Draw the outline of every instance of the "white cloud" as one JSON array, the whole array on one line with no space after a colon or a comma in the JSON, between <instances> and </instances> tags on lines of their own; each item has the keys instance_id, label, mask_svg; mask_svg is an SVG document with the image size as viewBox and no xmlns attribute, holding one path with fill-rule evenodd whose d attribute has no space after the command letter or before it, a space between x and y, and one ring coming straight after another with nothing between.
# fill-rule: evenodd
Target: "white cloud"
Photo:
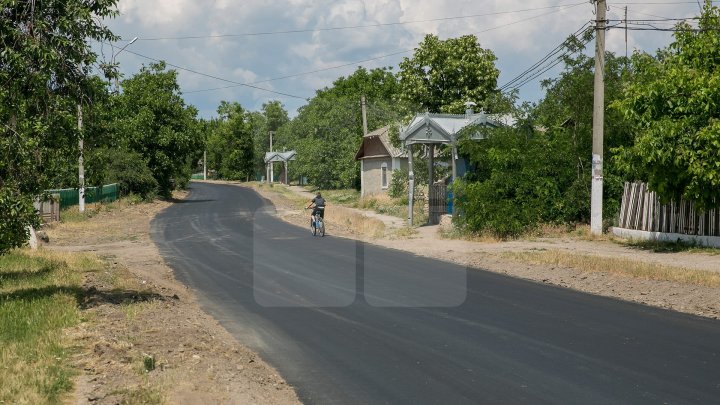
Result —
<instances>
[{"instance_id":1,"label":"white cloud","mask_svg":"<svg viewBox=\"0 0 720 405\"><path fill-rule=\"evenodd\" d=\"M511 10L535 9L562 4L577 4L570 0L536 0L532 2L517 0L423 0L165 0L119 0L120 17L108 22L110 27L125 38L136 36L142 38L117 57L123 72L129 76L148 61L130 53L135 52L215 76L241 82L261 80L345 64L416 47L426 33L438 34L442 39L476 33L483 47L490 48L498 58L497 65L501 72L501 84L524 70L547 53L583 24L594 18L591 5L586 3L561 11L550 9L377 27L267 35L257 35L198 39L147 41L143 38L255 33L394 23L503 12ZM197 106L203 114L212 114L220 100L238 101L248 109L278 97L291 111L302 105L304 101L246 88L231 88L209 92L188 93L185 100ZM337 77L349 75L356 67L352 66L310 75L264 83L258 86L304 97L313 96L316 89L330 85ZM682 17L697 14L697 4L657 5L629 5L629 18L648 18L648 14L670 17ZM628 47L652 51L669 43L670 35L656 32L631 31L628 36ZM183 92L227 86L228 83L181 71L179 76ZM607 49L624 55L625 41L623 31L611 30L607 37ZM396 64L408 53L363 64L369 68ZM536 82L522 88L521 96L534 101L541 96ZM611 19L625 12L621 9L611 8ZM590 53L595 45L592 41L588 46ZM105 48L106 59L113 56Z\"/></svg>"}]
</instances>

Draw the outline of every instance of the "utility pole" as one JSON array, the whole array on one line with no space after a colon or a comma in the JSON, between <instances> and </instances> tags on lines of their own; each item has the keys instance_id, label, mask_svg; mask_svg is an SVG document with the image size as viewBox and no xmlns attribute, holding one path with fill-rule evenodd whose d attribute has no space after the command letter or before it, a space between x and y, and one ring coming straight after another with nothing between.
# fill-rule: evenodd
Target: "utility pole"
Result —
<instances>
[{"instance_id":1,"label":"utility pole","mask_svg":"<svg viewBox=\"0 0 720 405\"><path fill-rule=\"evenodd\" d=\"M367 121L366 108L366 102L365 97L363 94L361 97L362 121L363 123L363 136L366 136L368 133Z\"/></svg>"},{"instance_id":2,"label":"utility pole","mask_svg":"<svg viewBox=\"0 0 720 405\"><path fill-rule=\"evenodd\" d=\"M591 189L591 233L595 235L602 235L603 227L602 219L603 193L603 145L604 123L604 68L605 36L606 0L596 0L596 47L594 81L593 131Z\"/></svg>"},{"instance_id":3,"label":"utility pole","mask_svg":"<svg viewBox=\"0 0 720 405\"><path fill-rule=\"evenodd\" d=\"M79 212L84 214L85 208L85 187L84 164L84 136L82 130L83 126L82 108L80 102L77 105L78 130L79 132Z\"/></svg>"},{"instance_id":4,"label":"utility pole","mask_svg":"<svg viewBox=\"0 0 720 405\"><path fill-rule=\"evenodd\" d=\"M270 166L269 171L269 183L273 183L274 179L274 171L273 173L274 167L274 162L271 160L269 163ZM269 131L270 145L270 152L273 152L273 137L274 131Z\"/></svg>"},{"instance_id":5,"label":"utility pole","mask_svg":"<svg viewBox=\"0 0 720 405\"><path fill-rule=\"evenodd\" d=\"M203 179L206 180L207 180L207 164L206 151L205 149L203 156Z\"/></svg>"},{"instance_id":6,"label":"utility pole","mask_svg":"<svg viewBox=\"0 0 720 405\"><path fill-rule=\"evenodd\" d=\"M408 176L408 226L411 227L413 226L414 202L414 180L413 157L413 151L412 144L408 144L406 145L408 156L408 167L409 171Z\"/></svg>"}]
</instances>

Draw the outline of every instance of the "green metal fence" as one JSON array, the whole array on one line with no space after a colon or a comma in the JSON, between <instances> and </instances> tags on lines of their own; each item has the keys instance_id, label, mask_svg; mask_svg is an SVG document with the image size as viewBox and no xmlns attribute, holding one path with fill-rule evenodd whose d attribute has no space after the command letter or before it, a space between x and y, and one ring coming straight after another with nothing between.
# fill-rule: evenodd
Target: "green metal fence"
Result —
<instances>
[{"instance_id":1,"label":"green metal fence","mask_svg":"<svg viewBox=\"0 0 720 405\"><path fill-rule=\"evenodd\" d=\"M119 190L117 183L96 187L85 187L85 203L108 202L116 201L119 197ZM55 189L46 191L50 194L60 194L60 206L64 208L69 206L78 205L79 203L79 198L78 189Z\"/></svg>"}]
</instances>

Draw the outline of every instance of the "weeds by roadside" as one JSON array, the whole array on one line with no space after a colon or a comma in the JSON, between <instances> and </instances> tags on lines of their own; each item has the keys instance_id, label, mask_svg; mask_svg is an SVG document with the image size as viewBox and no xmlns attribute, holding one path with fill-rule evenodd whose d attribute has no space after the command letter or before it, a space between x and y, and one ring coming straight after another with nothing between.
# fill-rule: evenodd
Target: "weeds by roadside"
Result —
<instances>
[{"instance_id":1,"label":"weeds by roadside","mask_svg":"<svg viewBox=\"0 0 720 405\"><path fill-rule=\"evenodd\" d=\"M520 262L573 268L582 271L601 272L650 280L659 280L711 287L720 287L720 273L667 266L653 263L635 261L630 259L583 254L553 250L536 250L534 251L512 252L500 253L501 257Z\"/></svg>"},{"instance_id":2,"label":"weeds by roadside","mask_svg":"<svg viewBox=\"0 0 720 405\"><path fill-rule=\"evenodd\" d=\"M716 248L700 246L680 241L676 242L668 242L648 240L630 240L614 239L615 242L624 246L641 250L646 250L658 253L674 253L678 252L699 253L714 255L720 255L720 249Z\"/></svg>"}]
</instances>

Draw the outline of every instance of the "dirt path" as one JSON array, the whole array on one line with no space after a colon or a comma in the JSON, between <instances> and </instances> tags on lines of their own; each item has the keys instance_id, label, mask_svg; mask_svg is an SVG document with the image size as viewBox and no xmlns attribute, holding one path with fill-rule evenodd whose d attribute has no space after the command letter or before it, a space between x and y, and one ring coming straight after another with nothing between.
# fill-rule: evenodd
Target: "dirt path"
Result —
<instances>
[{"instance_id":1,"label":"dirt path","mask_svg":"<svg viewBox=\"0 0 720 405\"><path fill-rule=\"evenodd\" d=\"M156 403L179 404L299 404L295 393L274 370L255 354L240 344L212 318L200 309L192 292L174 279L172 270L165 265L149 235L150 223L154 215L172 203L166 202L135 205L117 204L115 209L102 209L87 221L59 224L49 229L50 243L42 248L93 253L106 262L105 270L88 278L84 288L103 298L84 309L84 323L69 332L79 349L75 361L81 373L76 380L76 391L70 403L79 404Z\"/></svg>"},{"instance_id":2,"label":"dirt path","mask_svg":"<svg viewBox=\"0 0 720 405\"><path fill-rule=\"evenodd\" d=\"M363 240L367 242L420 255L458 263L473 268L479 268L512 276L600 295L712 318L720 319L720 288L703 286L667 281L660 281L560 266L532 264L508 258L508 254L532 252L557 251L573 255L594 257L600 260L622 258L655 266L669 266L720 273L720 254L679 252L661 253L624 246L614 242L605 240L589 241L566 237L500 242L445 239L440 234L438 226L423 226L408 232L399 233L405 226L403 221L393 217L388 221L381 215L352 208L346 208L383 221L386 229L384 237L369 236L352 229L327 223L329 234ZM278 192L268 188L259 188L258 192L275 203L283 220L305 226L306 219L289 198ZM289 187L292 191L306 198L308 194L298 187ZM332 204L327 208L332 211Z\"/></svg>"}]
</instances>

